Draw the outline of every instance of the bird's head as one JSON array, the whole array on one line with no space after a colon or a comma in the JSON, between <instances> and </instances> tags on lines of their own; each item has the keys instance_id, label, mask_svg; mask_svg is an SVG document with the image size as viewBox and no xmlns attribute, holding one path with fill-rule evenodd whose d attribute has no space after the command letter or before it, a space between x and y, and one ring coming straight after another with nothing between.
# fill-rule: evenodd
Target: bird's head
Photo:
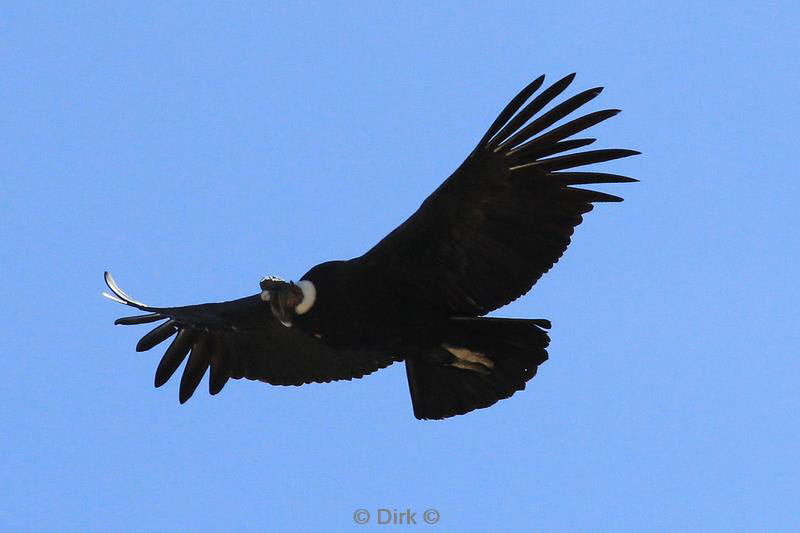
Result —
<instances>
[{"instance_id":1,"label":"bird's head","mask_svg":"<svg viewBox=\"0 0 800 533\"><path fill-rule=\"evenodd\" d=\"M301 315L309 311L314 303L316 296L315 286L311 281L303 280L295 283L291 281L287 282L277 277L267 277L262 279L260 283L262 300L270 303L273 314L284 326L291 327L295 315Z\"/></svg>"}]
</instances>

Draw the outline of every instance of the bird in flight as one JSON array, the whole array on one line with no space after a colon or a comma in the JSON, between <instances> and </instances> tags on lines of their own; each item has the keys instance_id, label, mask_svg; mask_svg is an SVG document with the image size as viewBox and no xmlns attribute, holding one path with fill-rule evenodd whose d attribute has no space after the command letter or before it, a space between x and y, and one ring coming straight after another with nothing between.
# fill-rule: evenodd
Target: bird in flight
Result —
<instances>
[{"instance_id":1,"label":"bird in flight","mask_svg":"<svg viewBox=\"0 0 800 533\"><path fill-rule=\"evenodd\" d=\"M131 325L164 321L138 341L136 351L145 351L174 336L155 372L155 387L165 384L188 356L180 381L179 399L182 404L191 397L208 369L209 394L218 394L230 378L258 380L275 385L295 385L359 378L397 362L404 361L414 414L419 419L441 419L487 407L522 390L547 358L549 320L484 317L526 293L563 255L574 229L596 202L620 202L620 197L579 187L591 184L633 182L638 180L616 174L573 170L583 166L631 156L640 152L622 149L578 150L596 139L572 137L620 112L616 108L593 112L551 127L597 96L603 88L591 88L546 109L573 81L572 73L541 91L544 75L531 82L506 106L462 164L421 205L417 211L362 256L317 264L295 282L273 277L262 278L259 293L236 300L179 307L151 307L129 297L106 271L104 280L112 293L104 296L147 313L118 319L114 324Z\"/></svg>"}]
</instances>

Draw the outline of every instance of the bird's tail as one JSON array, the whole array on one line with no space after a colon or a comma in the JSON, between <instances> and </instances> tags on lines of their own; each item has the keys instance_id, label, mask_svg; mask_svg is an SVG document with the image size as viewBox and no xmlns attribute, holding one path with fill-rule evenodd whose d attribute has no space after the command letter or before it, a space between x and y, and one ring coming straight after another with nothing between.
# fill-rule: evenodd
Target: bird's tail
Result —
<instances>
[{"instance_id":1,"label":"bird's tail","mask_svg":"<svg viewBox=\"0 0 800 533\"><path fill-rule=\"evenodd\" d=\"M450 320L442 347L428 358L406 359L406 368L414 412L417 419L440 419L466 413L479 408L485 408L525 388L525 383L536 374L537 367L547 359L548 336L545 330L550 328L550 322L542 319L454 318Z\"/></svg>"}]
</instances>

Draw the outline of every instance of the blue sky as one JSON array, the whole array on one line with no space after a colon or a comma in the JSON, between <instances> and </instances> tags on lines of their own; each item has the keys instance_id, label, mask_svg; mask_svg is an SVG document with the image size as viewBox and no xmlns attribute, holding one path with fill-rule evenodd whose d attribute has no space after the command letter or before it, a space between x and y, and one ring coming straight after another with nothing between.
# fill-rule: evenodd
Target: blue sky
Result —
<instances>
[{"instance_id":1,"label":"blue sky","mask_svg":"<svg viewBox=\"0 0 800 533\"><path fill-rule=\"evenodd\" d=\"M0 113L2 174L2 363L0 526L7 530L132 529L351 530L357 508L440 512L439 530L797 530L800 387L797 199L800 192L797 162L800 16L796 3L673 2L666 6L635 7L629 3L443 3L432 9L419 4L226 4L19 3L2 7ZM509 98L541 72L553 79L577 71L574 91L603 84L607 89L589 108L621 107L625 112L594 129L598 147L638 148L644 155L601 167L642 179L641 183L605 187L627 201L597 207L579 228L566 255L527 296L495 314L552 319L550 358L524 392L487 409L438 423L414 420L402 364L355 382L288 388L233 381L213 399L201 389L184 407L177 402L177 383L153 390L153 374L161 352L134 353L135 342L147 329L112 326L127 310L100 297L103 270L110 269L130 295L157 306L229 299L254 293L263 274L295 278L320 261L358 256L399 223L462 161Z\"/></svg>"}]
</instances>

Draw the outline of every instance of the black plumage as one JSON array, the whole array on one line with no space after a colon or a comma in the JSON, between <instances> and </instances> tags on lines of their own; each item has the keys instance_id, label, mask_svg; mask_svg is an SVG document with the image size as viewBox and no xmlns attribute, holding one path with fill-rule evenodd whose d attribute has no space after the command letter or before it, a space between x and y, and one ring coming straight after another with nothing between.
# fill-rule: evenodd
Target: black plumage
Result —
<instances>
[{"instance_id":1,"label":"black plumage","mask_svg":"<svg viewBox=\"0 0 800 533\"><path fill-rule=\"evenodd\" d=\"M128 297L106 272L112 299L149 313L117 319L116 324L133 325L166 320L138 341L136 351L145 351L174 336L156 371L155 387L163 386L186 359L179 390L181 404L190 398L209 368L209 392L217 395L231 377L254 379L280 386L358 378L398 361L405 361L415 417L440 419L486 407L521 390L547 358L548 320L487 318L482 316L524 295L564 253L574 229L595 202L621 202L618 196L575 187L592 184L633 182L637 180L616 174L569 170L636 154L633 150L605 149L570 152L593 143L595 138L568 138L619 113L616 109L596 111L549 129L601 93L601 88L588 89L542 112L575 78L570 74L534 96L545 80L543 75L524 88L504 109L462 165L426 199L414 214L362 256L346 261L332 261L315 266L295 283L268 277L261 281L261 294L227 302L168 308L149 307Z\"/></svg>"}]
</instances>

